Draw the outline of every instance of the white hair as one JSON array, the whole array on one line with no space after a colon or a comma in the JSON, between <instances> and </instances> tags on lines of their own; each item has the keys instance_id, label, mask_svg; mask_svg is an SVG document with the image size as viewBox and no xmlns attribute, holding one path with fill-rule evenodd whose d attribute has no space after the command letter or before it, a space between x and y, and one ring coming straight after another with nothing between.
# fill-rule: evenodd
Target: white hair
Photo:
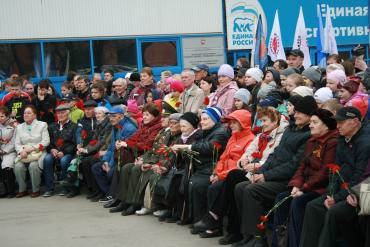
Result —
<instances>
[{"instance_id":1,"label":"white hair","mask_svg":"<svg viewBox=\"0 0 370 247\"><path fill-rule=\"evenodd\" d=\"M96 113L100 111L102 111L104 114L108 112L108 109L107 108L103 106L98 106L100 107L95 107L94 110L95 114Z\"/></svg>"}]
</instances>

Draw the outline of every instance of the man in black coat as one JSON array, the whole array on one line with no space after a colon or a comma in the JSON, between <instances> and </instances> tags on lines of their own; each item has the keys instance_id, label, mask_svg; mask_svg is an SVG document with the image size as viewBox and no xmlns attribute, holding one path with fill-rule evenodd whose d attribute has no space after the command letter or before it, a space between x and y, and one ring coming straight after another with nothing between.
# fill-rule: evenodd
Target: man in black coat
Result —
<instances>
[{"instance_id":1,"label":"man in black coat","mask_svg":"<svg viewBox=\"0 0 370 247\"><path fill-rule=\"evenodd\" d=\"M342 182L338 175L333 175L333 180L329 182L329 192L307 204L305 213L300 246L318 246L323 247L335 245L336 240L342 239L347 241L348 246L363 246L362 240L358 230L356 209L357 203L357 197L353 194L349 194L348 190L340 184L344 183ZM361 114L356 108L350 107L344 107L337 112L336 116L337 124L340 135L338 142L336 156L336 164L340 166L340 174L343 178L350 188L360 183L365 177L369 171L368 164L370 157L370 137L365 125L361 125Z\"/></svg>"},{"instance_id":2,"label":"man in black coat","mask_svg":"<svg viewBox=\"0 0 370 247\"><path fill-rule=\"evenodd\" d=\"M48 128L49 133L50 137L50 144L48 148L48 153L44 159L44 170L43 170L45 179L46 191L43 195L43 197L49 197L53 195L54 191L54 165L57 161L61 167L61 179L65 179L66 177L68 167L70 163L73 158L76 151L76 133L77 125L69 120L69 111L70 107L66 105L61 105L56 108L56 110L58 121L51 124Z\"/></svg>"},{"instance_id":3,"label":"man in black coat","mask_svg":"<svg viewBox=\"0 0 370 247\"><path fill-rule=\"evenodd\" d=\"M32 103L36 108L37 110L38 120L46 122L49 125L55 121L54 114L55 109L56 105L56 97L53 95L48 94L48 90L50 86L50 82L46 79L47 80L41 80L37 87L37 95L33 97L32 102Z\"/></svg>"},{"instance_id":4,"label":"man in black coat","mask_svg":"<svg viewBox=\"0 0 370 247\"><path fill-rule=\"evenodd\" d=\"M280 193L288 190L288 182L294 174L299 165L304 152L305 145L310 136L309 126L311 114L317 107L315 100L312 96L305 96L295 106L295 123L290 125L283 134L280 144L257 173L251 176L250 181L240 183L236 186L234 194L239 213L241 217L241 229L244 239L239 242L239 246L268 246L264 232L260 231L256 226L260 221L260 216L266 214L267 210L273 206L276 196Z\"/></svg>"}]
</instances>

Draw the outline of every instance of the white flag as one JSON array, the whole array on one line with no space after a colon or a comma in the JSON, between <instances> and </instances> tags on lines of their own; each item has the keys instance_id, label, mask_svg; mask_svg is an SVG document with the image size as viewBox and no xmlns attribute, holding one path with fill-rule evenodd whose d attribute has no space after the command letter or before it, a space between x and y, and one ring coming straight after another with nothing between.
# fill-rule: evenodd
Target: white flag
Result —
<instances>
[{"instance_id":1,"label":"white flag","mask_svg":"<svg viewBox=\"0 0 370 247\"><path fill-rule=\"evenodd\" d=\"M323 52L330 54L328 55L334 54L338 54L337 45L334 32L334 28L333 28L330 15L329 7L327 4L326 13L326 21L324 31L324 43Z\"/></svg>"},{"instance_id":2,"label":"white flag","mask_svg":"<svg viewBox=\"0 0 370 247\"><path fill-rule=\"evenodd\" d=\"M268 54L273 62L277 60L280 59L286 60L286 58L281 35L279 20L278 14L278 10L276 10L274 21L273 25L268 44Z\"/></svg>"},{"instance_id":3,"label":"white flag","mask_svg":"<svg viewBox=\"0 0 370 247\"><path fill-rule=\"evenodd\" d=\"M298 18L295 33L293 45L293 49L298 49L302 51L304 55L304 58L303 65L306 69L307 68L311 66L311 61L309 49L307 42L307 34L305 24L302 7L300 7L299 17Z\"/></svg>"}]
</instances>

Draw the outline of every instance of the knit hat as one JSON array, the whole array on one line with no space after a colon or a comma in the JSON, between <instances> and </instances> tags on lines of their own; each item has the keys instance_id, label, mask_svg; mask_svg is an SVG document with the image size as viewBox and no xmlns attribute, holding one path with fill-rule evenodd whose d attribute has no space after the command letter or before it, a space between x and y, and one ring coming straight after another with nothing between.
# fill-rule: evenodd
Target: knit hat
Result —
<instances>
[{"instance_id":1,"label":"knit hat","mask_svg":"<svg viewBox=\"0 0 370 247\"><path fill-rule=\"evenodd\" d=\"M131 113L135 113L139 112L139 110L138 106L136 102L137 101L133 99L129 99L127 102L127 112Z\"/></svg>"},{"instance_id":2,"label":"knit hat","mask_svg":"<svg viewBox=\"0 0 370 247\"><path fill-rule=\"evenodd\" d=\"M306 86L299 86L295 88L292 92L293 94L297 94L303 97L308 96L313 96L313 89L310 88Z\"/></svg>"},{"instance_id":3,"label":"knit hat","mask_svg":"<svg viewBox=\"0 0 370 247\"><path fill-rule=\"evenodd\" d=\"M294 95L288 98L288 102L290 102L294 107L303 97L299 95Z\"/></svg>"},{"instance_id":4,"label":"knit hat","mask_svg":"<svg viewBox=\"0 0 370 247\"><path fill-rule=\"evenodd\" d=\"M313 111L312 115L316 116L330 129L328 130L332 130L336 129L337 125L337 123L335 119L333 114L329 111L325 109L317 109Z\"/></svg>"},{"instance_id":5,"label":"knit hat","mask_svg":"<svg viewBox=\"0 0 370 247\"><path fill-rule=\"evenodd\" d=\"M140 81L140 74L135 72L131 74L129 79L131 80L129 81Z\"/></svg>"},{"instance_id":6,"label":"knit hat","mask_svg":"<svg viewBox=\"0 0 370 247\"><path fill-rule=\"evenodd\" d=\"M281 84L281 80L280 75L278 71L272 68L270 68L266 70L264 74L264 78L266 76L267 72L270 72L272 74L273 78L273 79L276 83L276 84L280 85Z\"/></svg>"},{"instance_id":7,"label":"knit hat","mask_svg":"<svg viewBox=\"0 0 370 247\"><path fill-rule=\"evenodd\" d=\"M282 104L284 100L282 94L279 90L272 90L274 91L270 91L267 95L267 99L268 97L272 97L274 98L279 102L277 103Z\"/></svg>"},{"instance_id":8,"label":"knit hat","mask_svg":"<svg viewBox=\"0 0 370 247\"><path fill-rule=\"evenodd\" d=\"M282 75L286 77L287 77L292 74L299 74L299 70L296 68L288 68L280 72L280 75Z\"/></svg>"},{"instance_id":9,"label":"knit hat","mask_svg":"<svg viewBox=\"0 0 370 247\"><path fill-rule=\"evenodd\" d=\"M319 89L315 92L314 97L317 103L324 103L329 100L332 99L333 99L333 94L329 87L324 87Z\"/></svg>"},{"instance_id":10,"label":"knit hat","mask_svg":"<svg viewBox=\"0 0 370 247\"><path fill-rule=\"evenodd\" d=\"M313 111L317 109L317 104L315 100L312 96L306 96L302 98L294 105L296 113L297 112L303 113L307 115L312 116Z\"/></svg>"},{"instance_id":11,"label":"knit hat","mask_svg":"<svg viewBox=\"0 0 370 247\"><path fill-rule=\"evenodd\" d=\"M184 120L186 121L193 126L194 129L197 129L199 124L200 120L197 114L196 114L192 112L185 112L180 118L180 120Z\"/></svg>"},{"instance_id":12,"label":"knit hat","mask_svg":"<svg viewBox=\"0 0 370 247\"><path fill-rule=\"evenodd\" d=\"M174 120L178 122L179 122L182 115L181 113L174 113L169 116L169 120Z\"/></svg>"},{"instance_id":13,"label":"knit hat","mask_svg":"<svg viewBox=\"0 0 370 247\"><path fill-rule=\"evenodd\" d=\"M208 115L212 120L212 121L216 123L220 122L222 115L222 110L218 107L209 107L207 108L201 112L204 113L208 114Z\"/></svg>"},{"instance_id":14,"label":"knit hat","mask_svg":"<svg viewBox=\"0 0 370 247\"><path fill-rule=\"evenodd\" d=\"M271 82L268 84L262 84L259 90L258 89L257 98L260 99L265 99L270 92L276 89L276 84L275 82Z\"/></svg>"},{"instance_id":15,"label":"knit hat","mask_svg":"<svg viewBox=\"0 0 370 247\"><path fill-rule=\"evenodd\" d=\"M256 68L252 68L248 69L246 73L245 74L245 75L249 75L250 76L258 82L262 81L263 73L260 69Z\"/></svg>"},{"instance_id":16,"label":"knit hat","mask_svg":"<svg viewBox=\"0 0 370 247\"><path fill-rule=\"evenodd\" d=\"M184 86L182 82L178 80L173 80L170 85L170 89L174 91L176 91L180 93L182 93L184 90Z\"/></svg>"},{"instance_id":17,"label":"knit hat","mask_svg":"<svg viewBox=\"0 0 370 247\"><path fill-rule=\"evenodd\" d=\"M327 80L331 80L337 83L342 86L343 86L346 80L346 75L344 71L340 70L335 70L333 71L329 73L328 73L326 78Z\"/></svg>"},{"instance_id":18,"label":"knit hat","mask_svg":"<svg viewBox=\"0 0 370 247\"><path fill-rule=\"evenodd\" d=\"M273 97L270 96L262 100L258 103L258 106L265 107L271 106L272 107L277 108L279 103L277 99Z\"/></svg>"},{"instance_id":19,"label":"knit hat","mask_svg":"<svg viewBox=\"0 0 370 247\"><path fill-rule=\"evenodd\" d=\"M222 65L221 65L218 71L218 76L226 76L232 79L234 78L234 72L233 68L229 65L228 64L224 64Z\"/></svg>"},{"instance_id":20,"label":"knit hat","mask_svg":"<svg viewBox=\"0 0 370 247\"><path fill-rule=\"evenodd\" d=\"M310 80L314 83L316 83L320 82L321 78L321 71L318 67L314 66L315 67L310 67L306 69L302 72L302 76L304 76Z\"/></svg>"},{"instance_id":21,"label":"knit hat","mask_svg":"<svg viewBox=\"0 0 370 247\"><path fill-rule=\"evenodd\" d=\"M359 87L359 83L355 81L349 80L351 81L349 81L345 83L344 84L342 88L346 89L348 91L352 94L356 93L357 92Z\"/></svg>"},{"instance_id":22,"label":"knit hat","mask_svg":"<svg viewBox=\"0 0 370 247\"><path fill-rule=\"evenodd\" d=\"M234 99L238 99L242 101L243 103L248 104L250 100L251 96L250 92L248 90L244 88L240 88L236 93L235 92Z\"/></svg>"}]
</instances>

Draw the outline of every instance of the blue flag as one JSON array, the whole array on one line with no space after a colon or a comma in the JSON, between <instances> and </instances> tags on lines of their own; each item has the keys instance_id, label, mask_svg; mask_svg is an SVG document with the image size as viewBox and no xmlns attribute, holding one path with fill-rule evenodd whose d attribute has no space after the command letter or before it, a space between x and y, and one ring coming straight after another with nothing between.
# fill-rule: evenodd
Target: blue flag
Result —
<instances>
[{"instance_id":1,"label":"blue flag","mask_svg":"<svg viewBox=\"0 0 370 247\"><path fill-rule=\"evenodd\" d=\"M268 61L267 54L266 41L266 37L263 30L262 19L260 14L257 26L256 35L255 45L254 60L254 65L262 70L266 66Z\"/></svg>"},{"instance_id":2,"label":"blue flag","mask_svg":"<svg viewBox=\"0 0 370 247\"><path fill-rule=\"evenodd\" d=\"M320 5L317 5L317 10L318 24L318 28L316 42L316 48L317 60L318 66L322 68L326 68L326 58L327 54L323 52L323 46L324 39L323 35L325 35L323 30L322 13L321 15Z\"/></svg>"}]
</instances>

